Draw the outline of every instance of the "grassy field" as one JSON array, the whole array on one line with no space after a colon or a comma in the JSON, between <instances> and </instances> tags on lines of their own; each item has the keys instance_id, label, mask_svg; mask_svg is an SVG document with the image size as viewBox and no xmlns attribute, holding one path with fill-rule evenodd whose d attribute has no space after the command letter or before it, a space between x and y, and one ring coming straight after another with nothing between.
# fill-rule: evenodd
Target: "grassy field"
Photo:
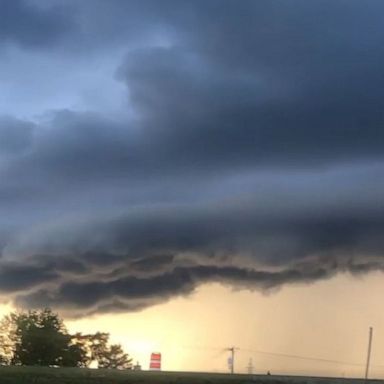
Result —
<instances>
[{"instance_id":1,"label":"grassy field","mask_svg":"<svg viewBox=\"0 0 384 384\"><path fill-rule=\"evenodd\" d=\"M144 371L140 372L130 371L101 370L60 368L17 367L0 367L0 384L113 384L121 384L125 383L130 384L248 384L246 383L286 384L363 384L364 380L298 377L249 375L239 375L196 373L168 372L152 372ZM379 380L373 380L369 382L380 384L384 382Z\"/></svg>"}]
</instances>

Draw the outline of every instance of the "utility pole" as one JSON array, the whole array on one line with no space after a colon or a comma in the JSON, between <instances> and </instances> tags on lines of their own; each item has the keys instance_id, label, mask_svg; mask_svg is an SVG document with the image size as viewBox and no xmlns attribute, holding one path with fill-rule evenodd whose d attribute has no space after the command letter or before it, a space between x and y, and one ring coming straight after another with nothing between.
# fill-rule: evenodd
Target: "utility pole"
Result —
<instances>
[{"instance_id":1,"label":"utility pole","mask_svg":"<svg viewBox=\"0 0 384 384\"><path fill-rule=\"evenodd\" d=\"M234 374L234 370L235 356L235 347L230 347L232 348L228 348L228 352L229 350L231 353L231 355L229 359L228 360L230 370L231 374Z\"/></svg>"},{"instance_id":2,"label":"utility pole","mask_svg":"<svg viewBox=\"0 0 384 384\"><path fill-rule=\"evenodd\" d=\"M251 357L249 360L249 362L247 368L247 370L248 374L252 375L253 373L253 361Z\"/></svg>"},{"instance_id":3,"label":"utility pole","mask_svg":"<svg viewBox=\"0 0 384 384\"><path fill-rule=\"evenodd\" d=\"M372 339L373 333L373 329L371 326L369 329L369 337L368 348L366 366L365 376L365 380L367 383L369 372L369 368L371 355Z\"/></svg>"}]
</instances>

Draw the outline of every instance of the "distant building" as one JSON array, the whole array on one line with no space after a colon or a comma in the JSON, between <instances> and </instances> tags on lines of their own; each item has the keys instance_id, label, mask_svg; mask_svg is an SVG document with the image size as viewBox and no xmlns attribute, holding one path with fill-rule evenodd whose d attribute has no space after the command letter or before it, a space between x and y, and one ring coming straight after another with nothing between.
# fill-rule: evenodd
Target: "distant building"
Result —
<instances>
[{"instance_id":1,"label":"distant building","mask_svg":"<svg viewBox=\"0 0 384 384\"><path fill-rule=\"evenodd\" d=\"M140 364L138 363L140 362L136 362L136 365L133 366L133 370L137 371L141 371L141 369L142 369Z\"/></svg>"}]
</instances>

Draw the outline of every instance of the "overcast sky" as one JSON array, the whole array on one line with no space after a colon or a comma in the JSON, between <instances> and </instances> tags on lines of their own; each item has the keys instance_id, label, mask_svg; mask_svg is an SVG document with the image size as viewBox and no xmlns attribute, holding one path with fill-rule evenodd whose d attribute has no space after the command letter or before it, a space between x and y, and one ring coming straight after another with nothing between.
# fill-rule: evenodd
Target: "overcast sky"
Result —
<instances>
[{"instance_id":1,"label":"overcast sky","mask_svg":"<svg viewBox=\"0 0 384 384\"><path fill-rule=\"evenodd\" d=\"M384 1L325 0L321 1L236 0L0 0L0 296L11 304L27 308L52 307L71 317L142 310L192 293L203 284L217 283L252 291L272 292L297 282L303 290L309 284L344 273L355 275L384 270L384 129Z\"/></svg>"}]
</instances>

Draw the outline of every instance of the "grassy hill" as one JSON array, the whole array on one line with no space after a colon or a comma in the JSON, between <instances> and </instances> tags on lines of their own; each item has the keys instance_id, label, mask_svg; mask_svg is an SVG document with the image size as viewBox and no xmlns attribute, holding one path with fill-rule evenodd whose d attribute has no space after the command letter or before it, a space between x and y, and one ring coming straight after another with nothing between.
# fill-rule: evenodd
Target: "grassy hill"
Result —
<instances>
[{"instance_id":1,"label":"grassy hill","mask_svg":"<svg viewBox=\"0 0 384 384\"><path fill-rule=\"evenodd\" d=\"M251 383L264 384L363 384L365 380L351 379L315 378L303 377L271 376L257 375L235 375L203 373L163 372L103 370L80 369L74 368L51 368L29 367L0 367L0 384L113 384L223 384L247 384ZM369 382L380 384L384 383L380 380L373 380Z\"/></svg>"}]
</instances>

